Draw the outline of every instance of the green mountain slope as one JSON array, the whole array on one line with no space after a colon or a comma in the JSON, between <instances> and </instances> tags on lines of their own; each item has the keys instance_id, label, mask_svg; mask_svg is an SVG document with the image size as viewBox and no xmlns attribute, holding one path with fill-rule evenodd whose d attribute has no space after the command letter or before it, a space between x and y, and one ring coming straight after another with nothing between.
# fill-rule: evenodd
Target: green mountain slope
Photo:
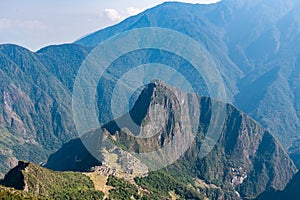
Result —
<instances>
[{"instance_id":1,"label":"green mountain slope","mask_svg":"<svg viewBox=\"0 0 300 200\"><path fill-rule=\"evenodd\" d=\"M64 173L51 171L40 167L32 163L22 162L24 161L19 161L18 165L7 173L2 183L5 187L10 187L23 192L16 193L30 196L41 199L103 199L103 193L99 191L95 191L93 182L86 176L80 173L70 172L66 172Z\"/></svg>"},{"instance_id":2,"label":"green mountain slope","mask_svg":"<svg viewBox=\"0 0 300 200\"><path fill-rule=\"evenodd\" d=\"M5 172L10 168L16 165L16 160L19 159L29 160L38 163L46 160L48 155L59 148L63 143L77 135L72 121L71 104L72 81L68 79L74 79L77 70L86 52L83 48L79 48L78 45L65 45L58 47L54 47L56 54L50 51L51 47L42 50L38 53L31 52L21 47L13 45L1 45L0 48L0 108L1 146L0 159L1 161L0 174ZM66 52L69 48L69 54ZM79 54L83 55L80 58Z\"/></svg>"},{"instance_id":3,"label":"green mountain slope","mask_svg":"<svg viewBox=\"0 0 300 200\"><path fill-rule=\"evenodd\" d=\"M0 186L0 196L2 200L34 200L39 199L34 196L34 195L26 193L21 191L15 190L15 189L2 186Z\"/></svg>"}]
</instances>

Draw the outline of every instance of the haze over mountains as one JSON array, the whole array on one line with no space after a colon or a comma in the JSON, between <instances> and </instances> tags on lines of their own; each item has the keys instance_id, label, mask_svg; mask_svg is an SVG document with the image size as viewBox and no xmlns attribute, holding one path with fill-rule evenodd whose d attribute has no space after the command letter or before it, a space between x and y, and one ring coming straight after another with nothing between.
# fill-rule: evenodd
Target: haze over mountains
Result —
<instances>
[{"instance_id":1,"label":"haze over mountains","mask_svg":"<svg viewBox=\"0 0 300 200\"><path fill-rule=\"evenodd\" d=\"M221 72L227 87L229 99L244 112L248 113L273 132L285 146L289 147L292 141L299 137L299 105L298 97L299 85L298 77L299 53L297 49L299 41L298 30L299 26L298 19L299 8L296 1L280 1L276 0L268 1L230 1L226 0L212 5L193 5L178 3L166 3L146 11L115 26L97 32L75 43L92 47L111 36L126 30L143 27L160 27L169 28L187 34L200 43L204 44L215 60Z\"/></svg>"},{"instance_id":2,"label":"haze over mountains","mask_svg":"<svg viewBox=\"0 0 300 200\"><path fill-rule=\"evenodd\" d=\"M218 3L209 5L197 5L169 2L147 10L139 15L131 17L116 25L99 31L70 44L46 47L36 52L14 45L0 45L0 173L4 174L20 160L32 161L36 163L45 162L50 154L55 152L65 143L78 136L73 122L71 102L74 81L81 64L94 47L111 36L132 29L146 27L159 27L171 29L186 34L204 46L214 60L223 78L229 102L243 112L227 104L228 113L225 130L213 152L207 157L199 161L192 155L198 148L196 143L174 167L173 171L184 166L193 169L197 177L217 185L229 183L232 179L227 169L233 168L236 173L247 172L247 177L242 184L238 184L235 188L243 197L253 198L269 187L282 190L296 172L294 165L285 152L289 150L296 165L300 167L300 55L300 3L296 0L224 0ZM191 69L187 62L167 52L148 49L137 51L121 57L110 66L108 74L117 74L140 64L157 63L178 67L178 69ZM64 165L72 166L71 170L85 170L96 163L82 147L80 155L75 152L71 144L80 145L76 139L65 145L49 159L48 166L53 169L68 170ZM99 120L106 124L114 119L109 106L112 92L117 80L113 79L102 79L98 87L98 100ZM137 142L136 146L130 146L131 138L119 136L113 129L108 131L126 144L128 149L142 148L142 143ZM84 166L72 163L77 157L81 156L91 162ZM197 85L201 83L194 74L187 70L188 80ZM61 156L71 152L70 159L61 163ZM203 96L200 85L195 91ZM262 125L255 123L247 114ZM57 166L51 165L51 158ZM236 166L242 162L246 166ZM239 167L243 167L243 172L239 172ZM152 143L154 148L160 144ZM242 132L246 126L247 133ZM202 116L209 117L204 112ZM231 176L237 176L232 171ZM203 97L204 104L207 99ZM164 134L169 135L170 130ZM131 107L135 105L133 100ZM258 133L258 138L254 137Z\"/></svg>"}]
</instances>

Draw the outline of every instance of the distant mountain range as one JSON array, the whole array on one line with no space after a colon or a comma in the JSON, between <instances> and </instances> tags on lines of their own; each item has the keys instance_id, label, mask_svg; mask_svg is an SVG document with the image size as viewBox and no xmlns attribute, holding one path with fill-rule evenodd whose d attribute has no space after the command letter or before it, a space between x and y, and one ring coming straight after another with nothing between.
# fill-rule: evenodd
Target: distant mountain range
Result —
<instances>
[{"instance_id":1,"label":"distant mountain range","mask_svg":"<svg viewBox=\"0 0 300 200\"><path fill-rule=\"evenodd\" d=\"M159 27L168 28L186 34L205 46L217 64L224 80L227 90L228 96L232 103L258 121L275 135L286 148L290 147L294 141L299 138L300 122L299 100L298 96L299 92L300 74L298 67L300 63L298 46L300 42L298 30L300 26L298 22L300 5L296 0L272 0L268 1L258 0L251 1L243 0L224 0L218 3L209 5L195 5L171 2L163 4L148 10L136 16L129 18L117 25L96 32L76 42L78 44L85 46L94 47L106 39L123 31L144 27Z\"/></svg>"},{"instance_id":2,"label":"distant mountain range","mask_svg":"<svg viewBox=\"0 0 300 200\"><path fill-rule=\"evenodd\" d=\"M82 145L81 141L77 139L77 134L72 115L72 95L75 78L82 63L89 54L97 45L110 37L127 30L145 27L161 27L177 31L189 36L204 46L217 65L225 84L228 102L238 108L225 104L228 111L224 130L215 148L207 157L200 159L193 154L199 150L200 140L190 148L183 157L170 167L168 174L178 174L178 169L184 169L182 175L188 179L196 177L222 189L220 190L198 189L211 199L215 194L228 199L236 197L235 190L244 198L254 198L271 186L277 190L283 190L296 171L293 163L285 152L289 152L297 167L300 167L300 51L300 3L295 0L224 0L215 4L206 5L171 2L164 3L127 19L116 25L96 32L73 43L46 47L36 52L32 52L22 47L8 44L0 45L0 175L4 175L9 169L17 165L19 160L26 160L43 164L51 154L46 166L56 170L86 171L92 166L100 164ZM119 132L114 125L115 120L110 110L110 99L117 80L103 80L99 84L97 97L100 121L106 125L105 129L115 137L116 143L127 143L122 148L132 151L143 151L144 141L135 141ZM129 69L139 64L156 63L170 65L186 66L187 62L162 51L148 49L129 53L121 57L111 65L109 73L118 74L121 69ZM151 148L158 148L171 140L170 134L175 126L179 126L180 122L173 121L163 134L164 141L152 140ZM207 97L201 97L198 101L209 109L209 101L214 101ZM205 129L209 115L204 112L200 121ZM197 78L191 72L188 79L197 85ZM239 184L232 186L232 179L237 184L245 172L248 176ZM158 182L156 175L152 174L153 179ZM134 100L130 106L134 111ZM79 148L74 153L74 145ZM145 184L152 182L140 180ZM135 58L134 62L127 58ZM279 195L285 195L283 191Z\"/></svg>"}]
</instances>

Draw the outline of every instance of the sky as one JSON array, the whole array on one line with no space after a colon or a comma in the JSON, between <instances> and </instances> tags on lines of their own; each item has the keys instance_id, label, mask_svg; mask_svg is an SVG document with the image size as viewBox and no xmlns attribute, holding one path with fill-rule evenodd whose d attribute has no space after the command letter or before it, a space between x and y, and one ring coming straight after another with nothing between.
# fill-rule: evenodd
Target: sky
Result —
<instances>
[{"instance_id":1,"label":"sky","mask_svg":"<svg viewBox=\"0 0 300 200\"><path fill-rule=\"evenodd\" d=\"M68 43L73 42L79 38L88 34L117 23L130 16L138 14L146 9L165 2L160 0L0 0L0 44L8 43L22 46L34 51L46 46L54 44ZM196 3L205 3L205 4L217 2L219 0L181 0L181 2Z\"/></svg>"}]
</instances>

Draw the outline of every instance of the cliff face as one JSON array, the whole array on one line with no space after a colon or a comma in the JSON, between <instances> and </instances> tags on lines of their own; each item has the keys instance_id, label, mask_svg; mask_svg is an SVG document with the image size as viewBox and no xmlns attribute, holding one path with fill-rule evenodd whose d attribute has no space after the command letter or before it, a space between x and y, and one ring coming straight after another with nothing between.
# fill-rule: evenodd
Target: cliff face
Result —
<instances>
[{"instance_id":1,"label":"cliff face","mask_svg":"<svg viewBox=\"0 0 300 200\"><path fill-rule=\"evenodd\" d=\"M266 189L272 187L279 189L283 189L295 173L296 169L292 161L277 141L261 126L249 117L232 106L221 103L205 97L200 97L194 94L188 94L166 85L158 81L149 84L141 93L132 110L128 113L102 127L103 132L107 134L115 147L109 147L109 149L119 148L138 159L151 170L154 165L149 160L153 158L156 162L155 167L166 167L170 170L169 174L179 177L199 178L222 187L224 191L232 191L231 197L223 197L227 199L236 198L236 191L244 198L254 198ZM209 131L214 124L212 115L218 115L221 111L211 109L213 104L222 105L217 107L225 109L224 122L221 127L213 127L212 132L216 132L221 129L219 138L218 136L215 144L208 141ZM52 154L50 162L54 163L62 157L70 157L70 151L66 151L62 148L59 153ZM201 156L204 147L211 151L205 157ZM155 154L151 154L152 158L147 155L151 152L159 152ZM167 159L169 165L162 166ZM119 153L118 163L122 165ZM78 147L73 146L74 153ZM204 145L212 145L211 149ZM72 166L72 162L65 165Z\"/></svg>"}]
</instances>

